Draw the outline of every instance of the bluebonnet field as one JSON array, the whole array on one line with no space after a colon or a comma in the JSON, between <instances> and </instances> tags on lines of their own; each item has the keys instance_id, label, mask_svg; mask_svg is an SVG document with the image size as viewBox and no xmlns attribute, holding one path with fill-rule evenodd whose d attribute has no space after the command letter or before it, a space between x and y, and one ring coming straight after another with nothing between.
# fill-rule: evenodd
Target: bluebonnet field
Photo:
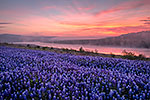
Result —
<instances>
[{"instance_id":1,"label":"bluebonnet field","mask_svg":"<svg viewBox=\"0 0 150 100\"><path fill-rule=\"evenodd\" d=\"M50 100L71 100L69 99L75 100L79 99L84 100L102 100L111 99L116 100L116 99L120 100L129 99L139 99L141 100L150 99L150 62L143 61L129 60L113 58L109 58L86 56L80 56L68 54L58 54L53 52L33 50L22 49L0 46L0 100L7 99L15 100L19 99L26 100L35 100L39 99Z\"/></svg>"}]
</instances>

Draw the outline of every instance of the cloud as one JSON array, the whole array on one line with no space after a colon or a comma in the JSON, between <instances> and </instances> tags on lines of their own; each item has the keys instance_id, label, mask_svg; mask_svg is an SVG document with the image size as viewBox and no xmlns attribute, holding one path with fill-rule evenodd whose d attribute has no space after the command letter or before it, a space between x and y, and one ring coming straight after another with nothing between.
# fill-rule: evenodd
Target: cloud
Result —
<instances>
[{"instance_id":1,"label":"cloud","mask_svg":"<svg viewBox=\"0 0 150 100\"><path fill-rule=\"evenodd\" d=\"M5 28L5 26L0 26L0 28Z\"/></svg>"},{"instance_id":2,"label":"cloud","mask_svg":"<svg viewBox=\"0 0 150 100\"><path fill-rule=\"evenodd\" d=\"M139 21L145 22L142 24L150 25L150 17L145 18L147 19L141 20Z\"/></svg>"},{"instance_id":3,"label":"cloud","mask_svg":"<svg viewBox=\"0 0 150 100\"><path fill-rule=\"evenodd\" d=\"M0 29L2 29L6 27L6 25L12 24L13 23L5 22L0 22Z\"/></svg>"},{"instance_id":4,"label":"cloud","mask_svg":"<svg viewBox=\"0 0 150 100\"><path fill-rule=\"evenodd\" d=\"M95 8L95 4L91 3L93 4L86 4L84 1L84 4L81 0L80 2L77 0L73 0L71 7L76 11L79 13L83 13L87 11L91 10Z\"/></svg>"},{"instance_id":5,"label":"cloud","mask_svg":"<svg viewBox=\"0 0 150 100\"><path fill-rule=\"evenodd\" d=\"M90 24L79 22L73 22L63 21L59 23L65 25L78 26L88 26Z\"/></svg>"},{"instance_id":6,"label":"cloud","mask_svg":"<svg viewBox=\"0 0 150 100\"><path fill-rule=\"evenodd\" d=\"M147 23L143 23L149 25L150 25L150 22L145 22Z\"/></svg>"},{"instance_id":7,"label":"cloud","mask_svg":"<svg viewBox=\"0 0 150 100\"><path fill-rule=\"evenodd\" d=\"M127 26L123 27L109 28L106 30L111 31L118 33L125 33L136 32L146 30L150 29L149 28L141 25L139 26Z\"/></svg>"},{"instance_id":8,"label":"cloud","mask_svg":"<svg viewBox=\"0 0 150 100\"><path fill-rule=\"evenodd\" d=\"M78 7L77 9L82 11L89 10L93 9L95 7L92 6L90 7Z\"/></svg>"},{"instance_id":9,"label":"cloud","mask_svg":"<svg viewBox=\"0 0 150 100\"><path fill-rule=\"evenodd\" d=\"M56 9L58 7L54 6L46 6L42 8L43 10Z\"/></svg>"},{"instance_id":10,"label":"cloud","mask_svg":"<svg viewBox=\"0 0 150 100\"><path fill-rule=\"evenodd\" d=\"M112 8L98 12L94 15L99 16L105 14L116 12L123 10L127 10L137 8L148 5L150 5L150 0L139 0L135 1L128 1L121 4Z\"/></svg>"},{"instance_id":11,"label":"cloud","mask_svg":"<svg viewBox=\"0 0 150 100\"><path fill-rule=\"evenodd\" d=\"M97 28L85 28L78 30L78 31L90 34L92 33L98 35L103 35L101 34L108 35L117 35L124 34L128 33L141 31L148 30L149 30L149 28L145 26L141 25L139 26L123 26L119 27L105 28L101 27Z\"/></svg>"},{"instance_id":12,"label":"cloud","mask_svg":"<svg viewBox=\"0 0 150 100\"><path fill-rule=\"evenodd\" d=\"M105 34L110 35L125 33L143 30L147 30L147 28L141 26L137 27L138 25L142 24L138 20L142 19L144 20L141 20L142 23L144 22L143 26L147 26L148 27L150 19L150 17L146 18L148 19L144 19L143 18L143 14L139 13L137 14L132 11L130 12L136 15L131 16L127 14L128 12L124 13L118 11L133 9L134 8L142 7L146 5L148 5L150 0L135 0L134 2L130 0L130 2L128 1L124 2L109 9L104 10L100 11L96 15L92 13L96 11L100 8L95 5L83 5L78 3L74 3L71 5L62 6L64 5L57 6L55 5L38 7L40 8L39 14L35 12L36 14L32 13L32 10L30 11L22 10L24 11L16 10L12 11L14 12L9 11L3 13L8 16L11 15L16 19L12 21L10 17L9 21L13 22L11 23L6 23L4 20L0 21L1 29L8 26L9 24L16 23L3 30L5 31L27 34L31 32L44 32L38 34L45 35L74 35L82 35L89 36L87 35L93 36L98 35L102 33L105 35ZM27 16L24 16L24 13L20 15L19 11L20 12L23 12L25 11ZM106 16L98 16L105 14L106 14ZM116 14L112 13L115 12L120 12ZM136 27L130 27L132 26L136 26ZM142 2L145 1L147 2ZM129 27L124 27L127 26Z\"/></svg>"},{"instance_id":13,"label":"cloud","mask_svg":"<svg viewBox=\"0 0 150 100\"><path fill-rule=\"evenodd\" d=\"M150 21L150 20L139 20L142 21Z\"/></svg>"},{"instance_id":14,"label":"cloud","mask_svg":"<svg viewBox=\"0 0 150 100\"><path fill-rule=\"evenodd\" d=\"M93 5L89 4L88 5L86 4L82 4L82 3L75 0L76 1L73 0L73 1L68 4L70 5L62 5L64 4L57 6L59 5L46 5L41 8L43 10L54 10L56 12L60 12L58 13L56 14L59 15L59 14L62 15L77 14L84 14L95 8L95 5L91 4Z\"/></svg>"},{"instance_id":15,"label":"cloud","mask_svg":"<svg viewBox=\"0 0 150 100\"><path fill-rule=\"evenodd\" d=\"M13 23L4 22L0 22L0 25L8 24L12 24Z\"/></svg>"}]
</instances>

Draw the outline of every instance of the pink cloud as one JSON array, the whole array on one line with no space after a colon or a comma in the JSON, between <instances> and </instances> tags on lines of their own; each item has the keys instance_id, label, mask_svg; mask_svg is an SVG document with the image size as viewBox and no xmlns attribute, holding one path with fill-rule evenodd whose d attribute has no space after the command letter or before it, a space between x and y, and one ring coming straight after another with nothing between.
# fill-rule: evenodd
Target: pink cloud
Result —
<instances>
[{"instance_id":1,"label":"pink cloud","mask_svg":"<svg viewBox=\"0 0 150 100\"><path fill-rule=\"evenodd\" d=\"M77 3L74 4L74 6L59 7L53 6L46 6L40 9L46 10L53 9L59 11L57 12L61 12L60 15L51 16L46 17L41 15L42 16L38 16L30 13L32 13L33 12L24 11L26 12L22 15L21 10L3 12L3 14L12 15L22 16L24 17L17 17L17 20L15 20L15 23L18 23L13 25L8 28L10 33L12 32L16 33L23 33L25 34L33 32L40 32L37 34L46 35L56 35L61 36L65 35L67 36L72 35L81 36L85 36L112 35L124 34L124 33L141 31L150 29L147 27L138 25L141 24L138 19L135 18L138 17L139 19L139 15L135 16L137 17L132 16L126 17L122 17L122 13L112 14L108 14L108 12L109 13L117 12L122 10L126 10L134 8L142 7L150 4L150 0L139 0L130 2L125 2L117 6L107 10L101 11L100 12L96 14L96 16L88 12L89 11L95 8L95 6L90 6L92 5L86 6L82 6ZM103 14L107 14L108 15L102 16L98 16ZM130 12L126 12L125 14L129 13ZM23 24L27 26L20 25ZM25 16L26 15L31 15L29 16Z\"/></svg>"},{"instance_id":2,"label":"pink cloud","mask_svg":"<svg viewBox=\"0 0 150 100\"><path fill-rule=\"evenodd\" d=\"M111 13L123 10L127 10L136 8L144 6L150 5L150 0L138 0L136 1L128 1L121 4L112 8L98 12L97 14L96 12L96 16L98 16L104 14Z\"/></svg>"},{"instance_id":3,"label":"pink cloud","mask_svg":"<svg viewBox=\"0 0 150 100\"><path fill-rule=\"evenodd\" d=\"M84 11L90 10L94 8L94 6L89 6L91 7L80 7L76 8L79 10Z\"/></svg>"},{"instance_id":4,"label":"pink cloud","mask_svg":"<svg viewBox=\"0 0 150 100\"><path fill-rule=\"evenodd\" d=\"M115 35L116 36L121 34L125 34L133 32L137 32L141 31L150 30L149 27L143 26L124 26L120 27L108 28L84 28L77 30L81 33L85 33L86 36L86 34L90 35L88 34L98 35L96 36L100 35L104 35L109 36L107 35L111 36L109 35Z\"/></svg>"},{"instance_id":5,"label":"pink cloud","mask_svg":"<svg viewBox=\"0 0 150 100\"><path fill-rule=\"evenodd\" d=\"M29 15L30 14L34 14L35 12L31 10L27 9L25 9L21 8L23 9L19 9L5 10L0 10L1 17L2 16L12 16L9 18L15 18L16 20L16 17L20 17Z\"/></svg>"},{"instance_id":6,"label":"pink cloud","mask_svg":"<svg viewBox=\"0 0 150 100\"><path fill-rule=\"evenodd\" d=\"M109 28L106 30L111 31L112 31L118 34L121 33L125 33L136 32L140 31L149 30L149 27L148 27L141 25L139 26L129 26L123 27Z\"/></svg>"},{"instance_id":7,"label":"pink cloud","mask_svg":"<svg viewBox=\"0 0 150 100\"><path fill-rule=\"evenodd\" d=\"M44 6L42 9L44 10L55 9L58 7L54 6Z\"/></svg>"},{"instance_id":8,"label":"pink cloud","mask_svg":"<svg viewBox=\"0 0 150 100\"><path fill-rule=\"evenodd\" d=\"M150 17L145 18L147 19L141 20L139 21L145 22L142 24L150 25Z\"/></svg>"},{"instance_id":9,"label":"pink cloud","mask_svg":"<svg viewBox=\"0 0 150 100\"><path fill-rule=\"evenodd\" d=\"M72 5L72 7L75 7L73 8L79 11L79 12L91 10L96 7L95 6L94 4L90 5L86 5L86 6L82 4L80 4L82 3L76 0L73 0Z\"/></svg>"}]
</instances>

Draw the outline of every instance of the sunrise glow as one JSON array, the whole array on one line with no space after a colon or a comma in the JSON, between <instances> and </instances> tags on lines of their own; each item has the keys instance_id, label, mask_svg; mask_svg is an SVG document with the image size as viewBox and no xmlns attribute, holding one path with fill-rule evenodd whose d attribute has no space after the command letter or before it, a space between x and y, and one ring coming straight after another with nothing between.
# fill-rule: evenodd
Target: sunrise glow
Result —
<instances>
[{"instance_id":1,"label":"sunrise glow","mask_svg":"<svg viewBox=\"0 0 150 100\"><path fill-rule=\"evenodd\" d=\"M71 35L78 36L116 36L122 34L133 32L143 31L148 30L150 29L150 0L28 0L30 1L22 0L1 0L0 3L0 34L5 33L13 34L32 35L56 36L73 36Z\"/></svg>"}]
</instances>

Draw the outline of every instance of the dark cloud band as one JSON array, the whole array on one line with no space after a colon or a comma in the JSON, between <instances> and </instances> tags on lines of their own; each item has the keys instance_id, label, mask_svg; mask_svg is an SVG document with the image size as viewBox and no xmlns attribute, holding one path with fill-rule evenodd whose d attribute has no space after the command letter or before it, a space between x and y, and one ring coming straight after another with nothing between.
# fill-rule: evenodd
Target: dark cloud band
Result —
<instances>
[{"instance_id":1,"label":"dark cloud band","mask_svg":"<svg viewBox=\"0 0 150 100\"><path fill-rule=\"evenodd\" d=\"M148 23L143 23L149 25L150 25L150 22L146 22Z\"/></svg>"},{"instance_id":2,"label":"dark cloud band","mask_svg":"<svg viewBox=\"0 0 150 100\"><path fill-rule=\"evenodd\" d=\"M1 24L11 24L13 23L1 22L0 23Z\"/></svg>"},{"instance_id":3,"label":"dark cloud band","mask_svg":"<svg viewBox=\"0 0 150 100\"><path fill-rule=\"evenodd\" d=\"M150 20L139 20L142 21L150 21Z\"/></svg>"},{"instance_id":4,"label":"dark cloud band","mask_svg":"<svg viewBox=\"0 0 150 100\"><path fill-rule=\"evenodd\" d=\"M147 19L141 20L139 21L145 22L142 24L149 25L150 25L150 17L145 18Z\"/></svg>"}]
</instances>

